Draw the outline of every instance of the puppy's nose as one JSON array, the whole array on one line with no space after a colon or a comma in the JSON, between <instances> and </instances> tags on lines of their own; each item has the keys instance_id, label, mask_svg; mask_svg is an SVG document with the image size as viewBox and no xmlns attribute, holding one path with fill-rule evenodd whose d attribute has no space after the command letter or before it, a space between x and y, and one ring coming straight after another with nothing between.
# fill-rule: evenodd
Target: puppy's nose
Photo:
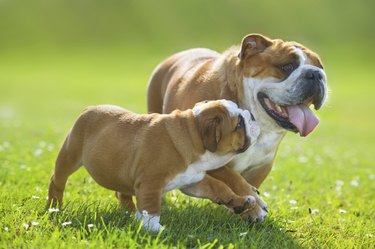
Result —
<instances>
[{"instance_id":1,"label":"puppy's nose","mask_svg":"<svg viewBox=\"0 0 375 249\"><path fill-rule=\"evenodd\" d=\"M323 78L323 76L319 70L311 69L310 69L306 71L305 70L304 77L305 78L309 80L316 80L321 81Z\"/></svg>"},{"instance_id":2,"label":"puppy's nose","mask_svg":"<svg viewBox=\"0 0 375 249\"><path fill-rule=\"evenodd\" d=\"M255 118L251 112L250 114L252 122L253 121L255 121Z\"/></svg>"}]
</instances>

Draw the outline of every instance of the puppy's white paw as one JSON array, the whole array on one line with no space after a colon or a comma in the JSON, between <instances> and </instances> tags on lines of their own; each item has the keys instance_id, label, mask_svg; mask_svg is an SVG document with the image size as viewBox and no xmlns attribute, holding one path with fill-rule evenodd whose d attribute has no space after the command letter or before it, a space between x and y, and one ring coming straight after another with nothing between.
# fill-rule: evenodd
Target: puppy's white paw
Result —
<instances>
[{"instance_id":1,"label":"puppy's white paw","mask_svg":"<svg viewBox=\"0 0 375 249\"><path fill-rule=\"evenodd\" d=\"M154 232L158 232L164 229L164 228L160 223L160 216L153 215L147 214L149 213L145 210L143 210L141 214L138 210L136 213L137 220L143 222L143 227L150 231Z\"/></svg>"}]
</instances>

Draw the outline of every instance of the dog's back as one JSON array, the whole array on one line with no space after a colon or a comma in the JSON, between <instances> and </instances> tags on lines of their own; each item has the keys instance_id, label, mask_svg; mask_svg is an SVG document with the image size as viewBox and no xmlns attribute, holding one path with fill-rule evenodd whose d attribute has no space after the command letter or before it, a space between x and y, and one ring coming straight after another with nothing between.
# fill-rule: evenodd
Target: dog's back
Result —
<instances>
[{"instance_id":1,"label":"dog's back","mask_svg":"<svg viewBox=\"0 0 375 249\"><path fill-rule=\"evenodd\" d=\"M170 83L173 81L172 78L179 79L174 75L183 75L187 72L192 71L191 69L201 64L208 60L216 58L221 55L215 51L209 49L201 48L196 48L183 51L175 54L171 56L162 62L156 67L151 76L149 80L147 92L147 97L148 113L163 113L163 106L165 94Z\"/></svg>"}]
</instances>

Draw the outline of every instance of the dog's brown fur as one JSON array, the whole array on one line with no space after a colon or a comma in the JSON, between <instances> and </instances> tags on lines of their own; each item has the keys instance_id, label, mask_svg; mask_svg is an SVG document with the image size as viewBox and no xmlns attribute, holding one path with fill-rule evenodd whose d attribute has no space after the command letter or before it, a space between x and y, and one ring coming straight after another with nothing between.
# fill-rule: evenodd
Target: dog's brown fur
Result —
<instances>
[{"instance_id":1,"label":"dog's brown fur","mask_svg":"<svg viewBox=\"0 0 375 249\"><path fill-rule=\"evenodd\" d=\"M154 71L150 79L147 93L148 113L168 113L177 108L182 109L191 108L196 103L204 100L223 99L231 100L236 103L242 108L249 109L249 102L245 99L244 78L264 79L270 77L281 81L288 76L279 67L296 60L295 47L303 51L311 65L322 68L318 55L296 42L287 42L277 39L273 40L258 34L251 34L244 37L240 46L234 46L221 54L208 49L197 49L187 50L173 55L161 63ZM275 130L281 134L273 141L272 145L258 149L264 153L273 154L272 159L268 159L257 165L250 165L238 172L247 180L233 182L227 176L227 168L234 168L234 162L229 162L227 166L207 173L212 177L223 182L238 194L247 194L248 190L248 184L242 184L246 181L256 187L260 186L271 170L278 146L286 131L277 126L269 116L260 110L256 118L263 130L263 136ZM197 192L201 193L204 191L197 188ZM185 193L194 195L193 191ZM252 96L256 102L256 97Z\"/></svg>"}]
</instances>

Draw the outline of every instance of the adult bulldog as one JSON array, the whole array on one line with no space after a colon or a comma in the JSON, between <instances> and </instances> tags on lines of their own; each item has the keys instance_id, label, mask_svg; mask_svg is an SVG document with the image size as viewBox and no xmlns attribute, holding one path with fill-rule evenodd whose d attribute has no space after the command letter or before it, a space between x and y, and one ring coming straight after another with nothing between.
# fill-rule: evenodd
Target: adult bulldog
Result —
<instances>
[{"instance_id":1,"label":"adult bulldog","mask_svg":"<svg viewBox=\"0 0 375 249\"><path fill-rule=\"evenodd\" d=\"M240 182L228 182L228 173L226 167L232 168L243 176L252 186L259 187L271 170L278 147L287 131L297 132L302 136L306 136L317 126L319 119L309 107L313 105L317 111L323 104L327 95L326 77L322 64L318 55L302 45L294 42L268 38L259 34L250 34L243 38L241 45L232 47L221 54L212 50L201 48L187 50L173 55L157 66L150 79L147 93L149 113L169 113L175 109L185 109L192 108L197 101L219 99L226 99L234 101L240 108L247 109L254 115L260 127L261 131L257 141L244 153L238 155L224 167L210 172L210 176L224 182L236 193L240 195L247 195L247 185ZM194 190L186 193L198 197L205 195L204 190L198 187Z\"/></svg>"}]
</instances>

